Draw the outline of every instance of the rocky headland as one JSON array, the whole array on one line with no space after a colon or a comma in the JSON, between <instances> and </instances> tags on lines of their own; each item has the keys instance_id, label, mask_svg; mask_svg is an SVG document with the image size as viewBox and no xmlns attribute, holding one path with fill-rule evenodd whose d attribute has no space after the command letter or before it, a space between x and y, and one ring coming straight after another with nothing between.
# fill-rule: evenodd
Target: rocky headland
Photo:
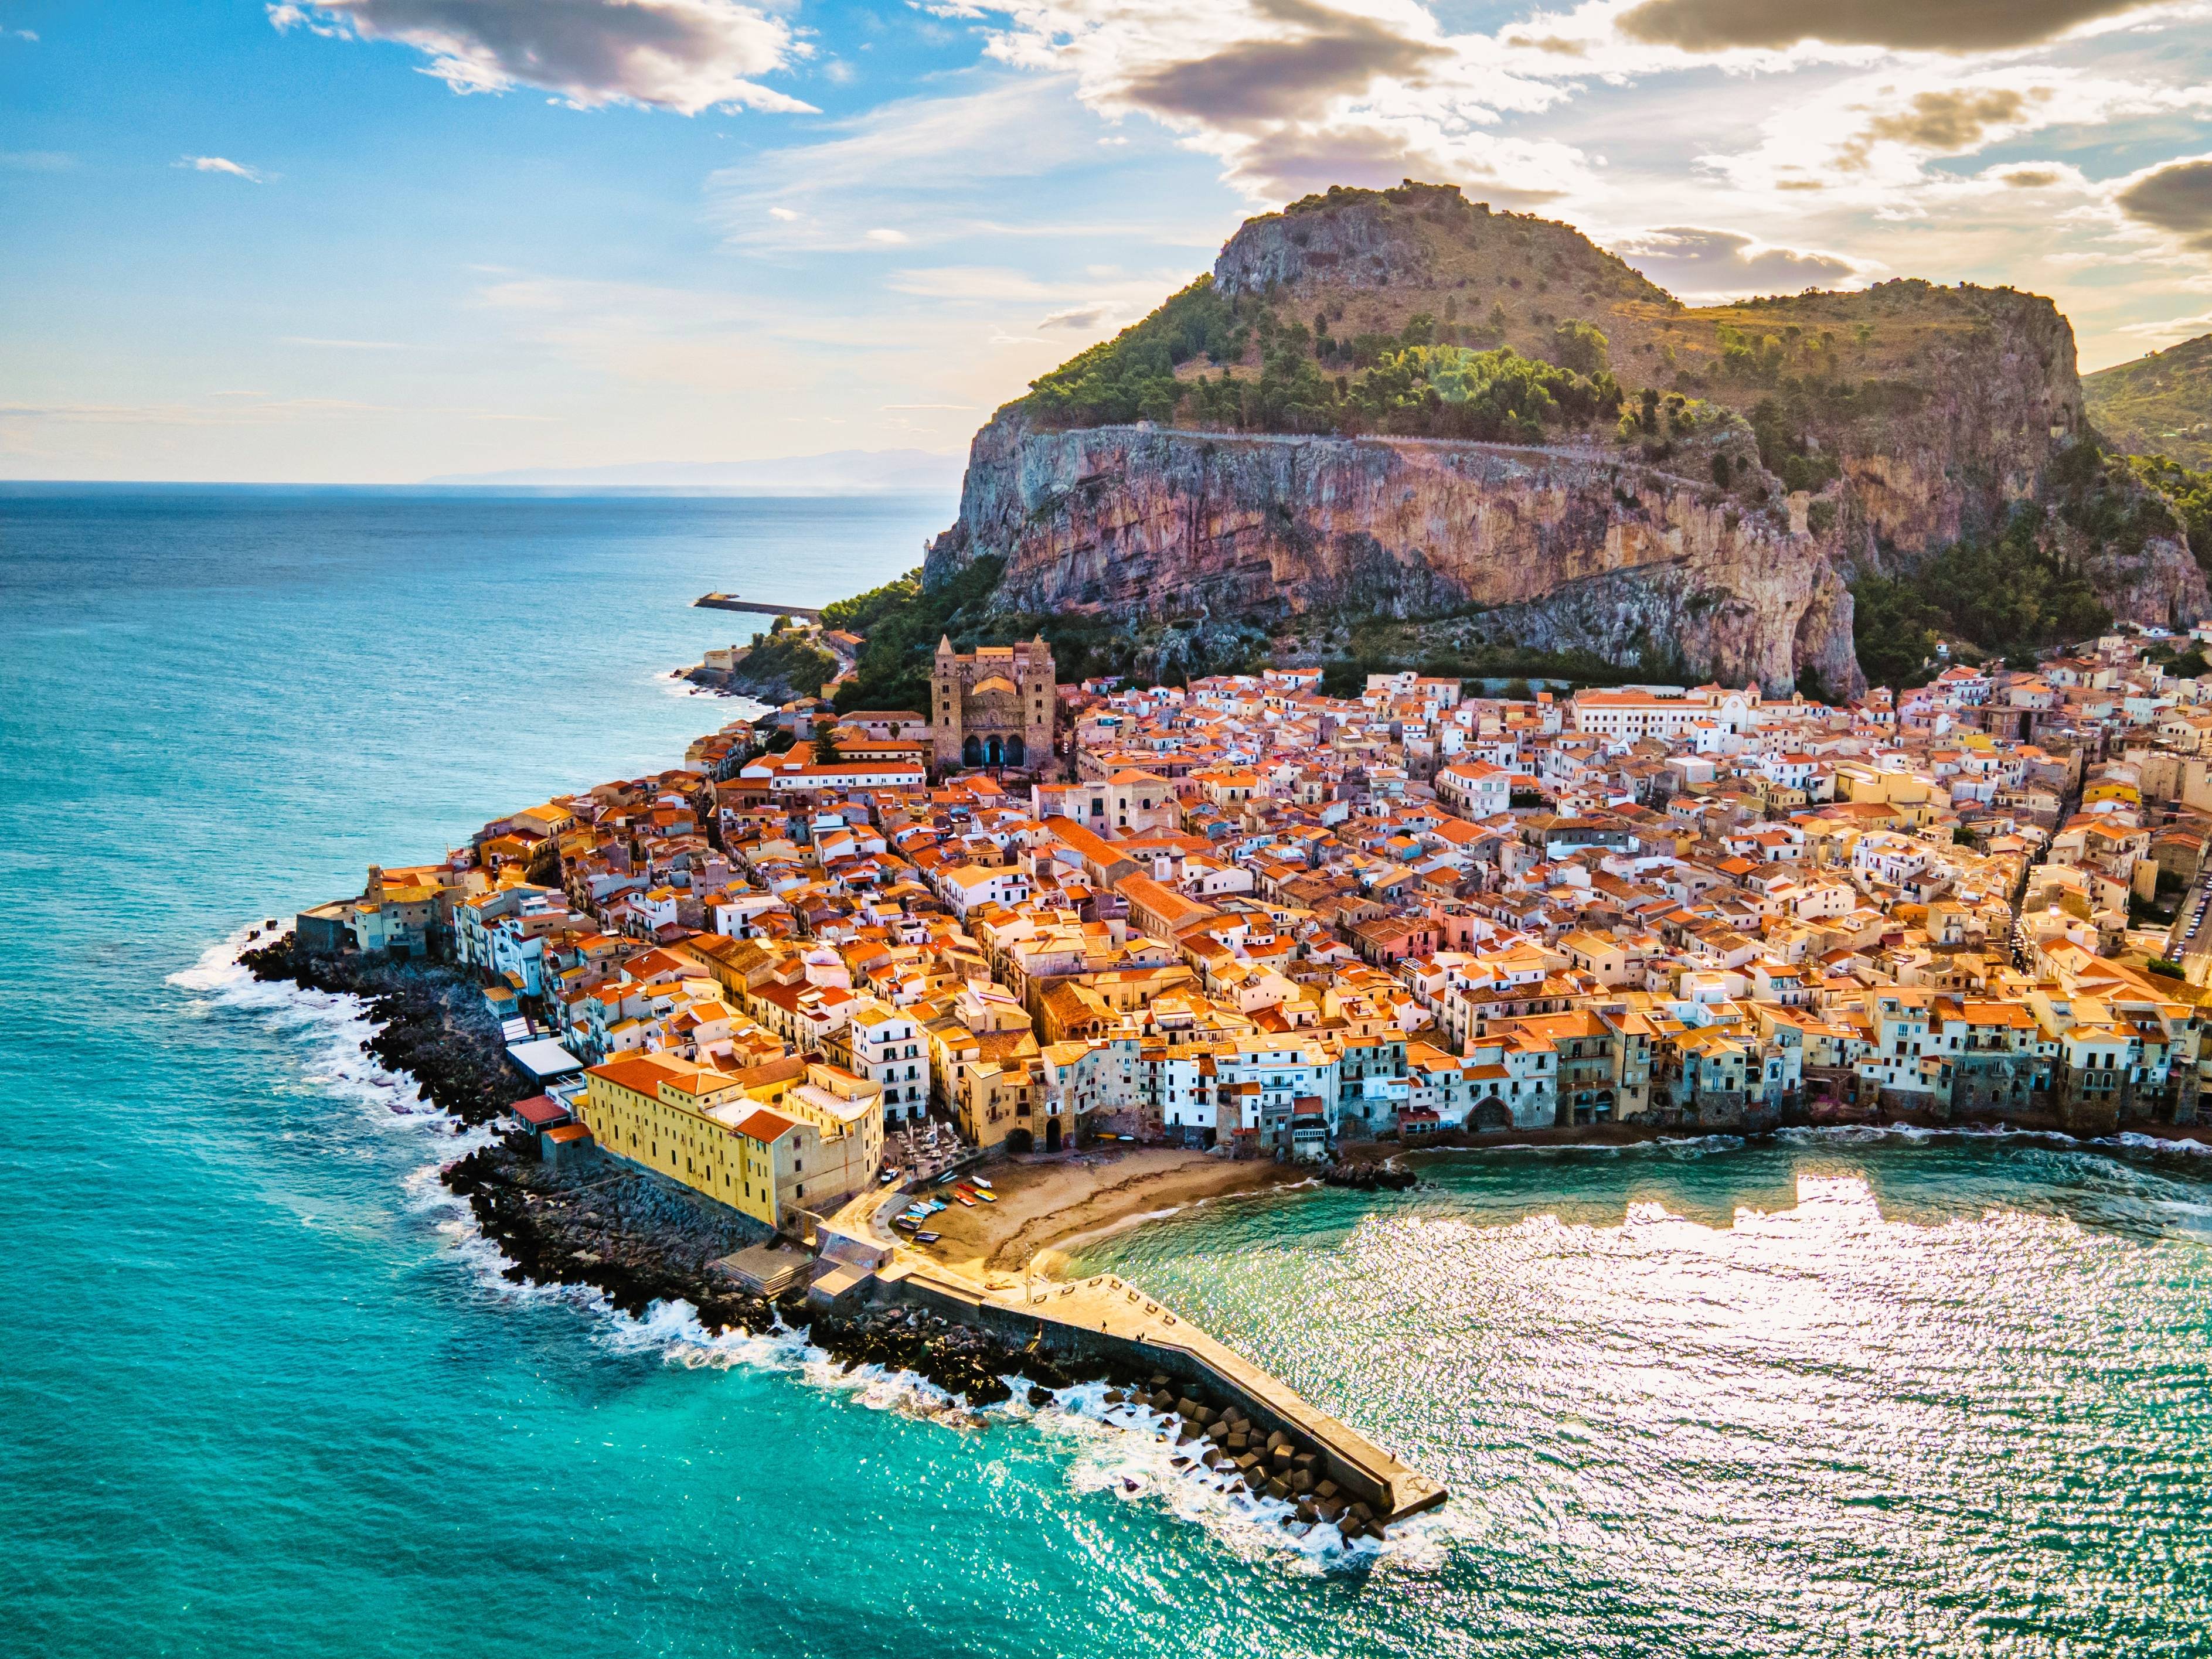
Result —
<instances>
[{"instance_id":1,"label":"rocky headland","mask_svg":"<svg viewBox=\"0 0 2212 1659\"><path fill-rule=\"evenodd\" d=\"M2212 596L2179 519L2125 473L2068 465L2090 445L2071 326L2047 299L2012 290L1914 282L1688 308L1566 225L1467 203L1455 187L1409 185L1392 191L1334 190L1247 222L1203 279L1120 337L1086 352L995 416L974 438L958 519L930 548L924 583L941 587L984 560L1003 562L993 605L1008 616L1085 617L1129 629L1170 623L1295 635L1352 614L1452 622L1459 637L1784 690L1802 680L1841 696L1865 684L1854 647L1852 583L1863 575L1907 576L1954 544L2015 532L2026 510L2042 556L2085 576L2114 619L2175 626L2212 612ZM1518 392L1503 416L1470 400L1498 397L1475 352L1504 350L1542 366L1557 406Z\"/></svg>"},{"instance_id":2,"label":"rocky headland","mask_svg":"<svg viewBox=\"0 0 2212 1659\"><path fill-rule=\"evenodd\" d=\"M797 625L756 636L754 644L710 653L707 659L683 672L683 678L707 689L778 705L799 698L817 696L851 661L834 649L817 626Z\"/></svg>"},{"instance_id":3,"label":"rocky headland","mask_svg":"<svg viewBox=\"0 0 2212 1659\"><path fill-rule=\"evenodd\" d=\"M480 1231L507 1261L503 1275L514 1283L591 1287L624 1313L641 1317L654 1303L689 1303L706 1333L797 1330L846 1370L870 1364L917 1375L973 1407L1008 1400L1016 1376L1033 1406L1080 1382L1100 1381L1131 1389L1151 1382L1131 1366L1072 1364L1014 1347L983 1330L912 1308L827 1310L807 1305L802 1291L773 1302L748 1290L720 1259L762 1240L758 1226L641 1172L600 1158L548 1164L532 1134L509 1132L445 1166L441 1180L469 1206ZM255 978L361 998L377 1030L363 1046L389 1070L413 1076L427 1098L462 1127L508 1122L518 1085L498 1028L467 976L439 963L373 962L359 953L309 951L290 933L240 956Z\"/></svg>"}]
</instances>

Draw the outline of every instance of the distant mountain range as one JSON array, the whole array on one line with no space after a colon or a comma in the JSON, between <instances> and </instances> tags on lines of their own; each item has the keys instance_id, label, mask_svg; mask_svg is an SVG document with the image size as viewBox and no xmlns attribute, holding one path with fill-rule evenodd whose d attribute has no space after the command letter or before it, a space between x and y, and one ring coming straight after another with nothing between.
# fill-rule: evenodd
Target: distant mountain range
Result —
<instances>
[{"instance_id":1,"label":"distant mountain range","mask_svg":"<svg viewBox=\"0 0 2212 1659\"><path fill-rule=\"evenodd\" d=\"M2081 377L2086 408L2094 425L2113 446L2128 453L2162 454L2195 468L2212 467L2212 335L2206 334L2152 355Z\"/></svg>"},{"instance_id":2,"label":"distant mountain range","mask_svg":"<svg viewBox=\"0 0 2212 1659\"><path fill-rule=\"evenodd\" d=\"M809 455L733 462L644 463L606 466L540 468L435 477L423 482L431 485L590 489L702 490L755 495L836 495L958 490L964 461L963 453L895 449L873 451L847 450Z\"/></svg>"}]
</instances>

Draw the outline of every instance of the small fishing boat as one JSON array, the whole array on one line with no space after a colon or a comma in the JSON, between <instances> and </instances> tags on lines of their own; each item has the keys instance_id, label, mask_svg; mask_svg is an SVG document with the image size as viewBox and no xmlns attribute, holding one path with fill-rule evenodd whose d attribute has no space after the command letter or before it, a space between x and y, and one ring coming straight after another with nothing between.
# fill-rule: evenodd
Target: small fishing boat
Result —
<instances>
[{"instance_id":1,"label":"small fishing boat","mask_svg":"<svg viewBox=\"0 0 2212 1659\"><path fill-rule=\"evenodd\" d=\"M976 1199L967 1191L956 1192L955 1196L962 1205L967 1207L975 1207Z\"/></svg>"},{"instance_id":2,"label":"small fishing boat","mask_svg":"<svg viewBox=\"0 0 2212 1659\"><path fill-rule=\"evenodd\" d=\"M920 1218L904 1215L894 1218L891 1225L910 1231L918 1231L921 1224Z\"/></svg>"},{"instance_id":3,"label":"small fishing boat","mask_svg":"<svg viewBox=\"0 0 2212 1659\"><path fill-rule=\"evenodd\" d=\"M998 1200L994 1194L989 1188L975 1188L975 1195L985 1202L995 1205Z\"/></svg>"},{"instance_id":4,"label":"small fishing boat","mask_svg":"<svg viewBox=\"0 0 2212 1659\"><path fill-rule=\"evenodd\" d=\"M915 1236L917 1242L924 1243L933 1243L940 1240L941 1235L935 1231L924 1231L917 1232Z\"/></svg>"},{"instance_id":5,"label":"small fishing boat","mask_svg":"<svg viewBox=\"0 0 2212 1659\"><path fill-rule=\"evenodd\" d=\"M993 1189L994 1184L988 1177L979 1175L969 1177L970 1184L979 1190L987 1191Z\"/></svg>"}]
</instances>

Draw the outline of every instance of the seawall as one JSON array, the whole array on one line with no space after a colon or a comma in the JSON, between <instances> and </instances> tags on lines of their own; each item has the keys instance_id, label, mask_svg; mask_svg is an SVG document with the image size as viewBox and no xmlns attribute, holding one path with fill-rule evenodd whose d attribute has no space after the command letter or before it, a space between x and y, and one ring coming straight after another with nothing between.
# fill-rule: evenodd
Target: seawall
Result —
<instances>
[{"instance_id":1,"label":"seawall","mask_svg":"<svg viewBox=\"0 0 2212 1659\"><path fill-rule=\"evenodd\" d=\"M787 604L772 604L746 599L717 591L702 596L693 602L693 608L710 608L769 617L783 616L818 623L823 613L820 608Z\"/></svg>"},{"instance_id":2,"label":"seawall","mask_svg":"<svg viewBox=\"0 0 2212 1659\"><path fill-rule=\"evenodd\" d=\"M1235 1404L1256 1424L1313 1450L1327 1477L1388 1523L1437 1506L1449 1497L1446 1488L1399 1461L1143 1291L1109 1274L1073 1283L1035 1283L1020 1291L998 1292L904 1259L895 1259L855 1287L854 1292L878 1304L917 1307L986 1331L1003 1341L1062 1363L1159 1373Z\"/></svg>"}]
</instances>

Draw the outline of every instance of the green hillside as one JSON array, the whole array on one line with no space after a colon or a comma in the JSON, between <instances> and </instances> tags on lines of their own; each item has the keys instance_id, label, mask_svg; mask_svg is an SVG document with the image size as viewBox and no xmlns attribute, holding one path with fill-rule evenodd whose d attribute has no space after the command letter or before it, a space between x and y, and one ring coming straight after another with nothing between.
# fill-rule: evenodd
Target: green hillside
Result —
<instances>
[{"instance_id":1,"label":"green hillside","mask_svg":"<svg viewBox=\"0 0 2212 1659\"><path fill-rule=\"evenodd\" d=\"M2142 358L2081 377L2086 404L2091 420L2113 447L2129 454L2164 455L2193 468L2212 467L2212 335L2206 335Z\"/></svg>"}]
</instances>

